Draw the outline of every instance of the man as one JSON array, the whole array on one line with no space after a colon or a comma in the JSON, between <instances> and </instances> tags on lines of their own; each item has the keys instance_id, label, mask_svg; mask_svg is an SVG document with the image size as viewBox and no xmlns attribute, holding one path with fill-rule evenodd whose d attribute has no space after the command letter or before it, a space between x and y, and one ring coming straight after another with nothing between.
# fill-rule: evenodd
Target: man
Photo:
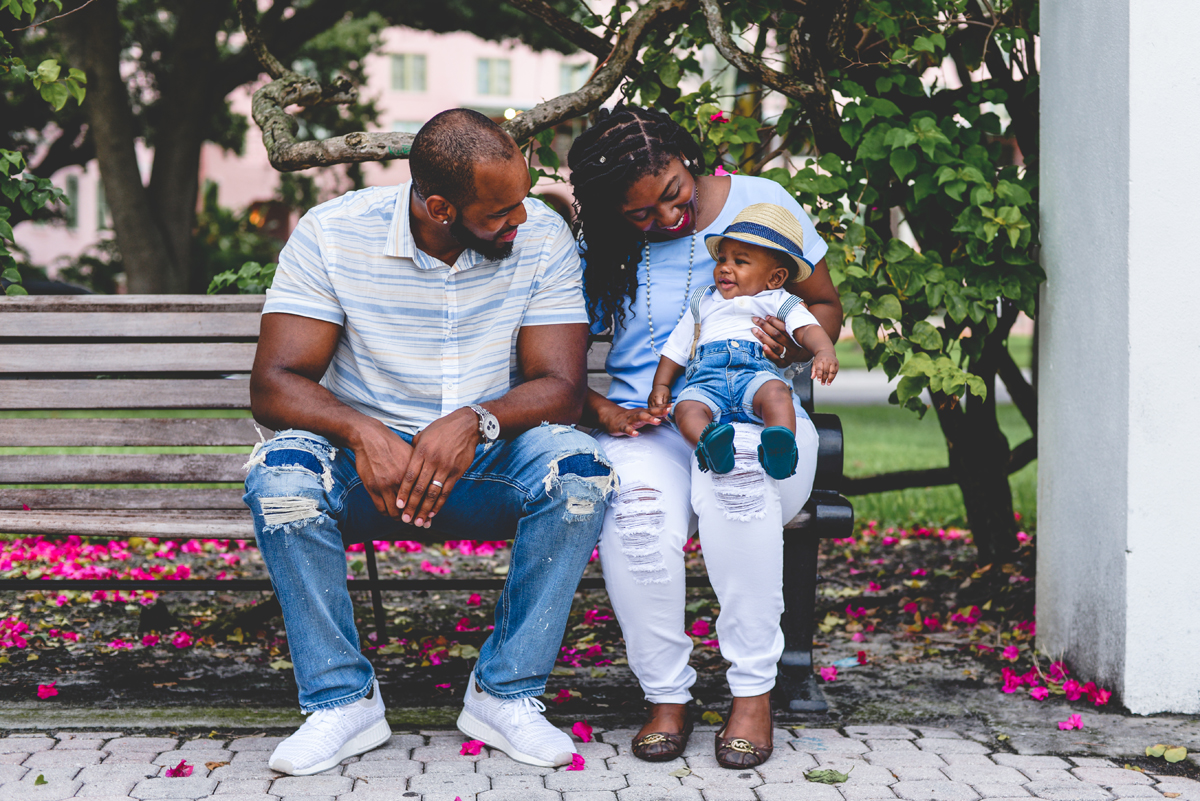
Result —
<instances>
[{"instance_id":1,"label":"man","mask_svg":"<svg viewBox=\"0 0 1200 801\"><path fill-rule=\"evenodd\" d=\"M568 426L580 415L584 395L587 324L575 244L561 217L528 196L531 179L514 140L483 115L459 108L435 116L417 133L410 156L412 184L360 190L317 207L304 216L282 252L274 285L268 292L251 383L253 416L280 433L251 456L245 501L254 513L257 540L282 606L305 724L273 752L270 767L296 776L318 773L391 737L371 664L361 653L346 583L344 541L402 537L399 521L439 529L456 538L513 536L510 571L496 610L494 631L483 646L469 683L459 729L522 762L547 767L571 762L572 739L545 720L540 696L557 655L576 586L596 543L615 475L590 438Z\"/></svg>"}]
</instances>

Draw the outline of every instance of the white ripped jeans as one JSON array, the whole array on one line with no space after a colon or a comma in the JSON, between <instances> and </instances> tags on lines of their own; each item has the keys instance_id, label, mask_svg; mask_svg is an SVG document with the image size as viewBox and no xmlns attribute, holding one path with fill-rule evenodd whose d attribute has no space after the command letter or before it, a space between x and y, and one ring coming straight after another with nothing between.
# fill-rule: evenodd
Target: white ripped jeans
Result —
<instances>
[{"instance_id":1,"label":"white ripped jeans","mask_svg":"<svg viewBox=\"0 0 1200 801\"><path fill-rule=\"evenodd\" d=\"M698 527L706 567L721 608L715 630L722 654L731 664L727 677L733 697L755 696L772 690L785 641L779 623L784 606L782 590L782 524L797 514L810 494L816 466L817 434L809 418L797 414L798 465L796 475L779 482L766 476L756 457L761 426L735 423L736 467L725 476L700 472L691 447L674 426L642 427L637 438L596 435L601 446L618 473L621 488L606 513L599 546L607 590L626 642L630 667L639 680L647 701L654 703L687 703L697 674L688 664L693 642L685 632L684 545Z\"/></svg>"}]
</instances>

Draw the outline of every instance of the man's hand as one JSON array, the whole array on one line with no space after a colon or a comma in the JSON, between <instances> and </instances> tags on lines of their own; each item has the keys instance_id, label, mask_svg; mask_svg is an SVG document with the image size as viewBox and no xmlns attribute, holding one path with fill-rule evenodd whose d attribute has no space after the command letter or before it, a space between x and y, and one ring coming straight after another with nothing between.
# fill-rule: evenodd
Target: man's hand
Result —
<instances>
[{"instance_id":1,"label":"man's hand","mask_svg":"<svg viewBox=\"0 0 1200 801\"><path fill-rule=\"evenodd\" d=\"M401 509L401 519L420 527L430 528L433 518L439 512L459 477L468 469L474 458L479 440L478 416L467 407L436 420L416 435L413 440L411 456L396 495L396 506Z\"/></svg>"},{"instance_id":2,"label":"man's hand","mask_svg":"<svg viewBox=\"0 0 1200 801\"><path fill-rule=\"evenodd\" d=\"M372 420L360 434L354 448L356 470L379 513L400 520L401 511L397 503L397 495L412 458L414 448L380 422Z\"/></svg>"}]
</instances>

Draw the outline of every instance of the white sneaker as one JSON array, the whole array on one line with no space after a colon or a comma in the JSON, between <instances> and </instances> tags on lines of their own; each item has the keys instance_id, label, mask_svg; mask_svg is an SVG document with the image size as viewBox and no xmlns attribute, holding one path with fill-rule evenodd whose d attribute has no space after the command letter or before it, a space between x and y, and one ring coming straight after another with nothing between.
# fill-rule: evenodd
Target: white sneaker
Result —
<instances>
[{"instance_id":1,"label":"white sneaker","mask_svg":"<svg viewBox=\"0 0 1200 801\"><path fill-rule=\"evenodd\" d=\"M278 772L298 776L315 774L333 767L348 757L357 755L384 744L392 734L385 717L385 712L377 680L370 694L353 703L313 712L296 732L278 745L270 757L269 767Z\"/></svg>"},{"instance_id":2,"label":"white sneaker","mask_svg":"<svg viewBox=\"0 0 1200 801\"><path fill-rule=\"evenodd\" d=\"M472 671L465 699L464 709L457 720L457 727L463 734L504 752L515 761L541 767L553 767L571 763L576 750L569 735L550 724L542 715L546 708L540 700L532 698L503 699L492 696L478 688Z\"/></svg>"}]
</instances>

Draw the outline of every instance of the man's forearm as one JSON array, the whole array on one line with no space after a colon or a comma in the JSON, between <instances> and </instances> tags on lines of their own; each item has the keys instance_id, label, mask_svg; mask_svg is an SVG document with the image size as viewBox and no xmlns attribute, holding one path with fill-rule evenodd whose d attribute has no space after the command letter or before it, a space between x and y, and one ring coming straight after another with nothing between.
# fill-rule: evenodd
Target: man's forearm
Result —
<instances>
[{"instance_id":1,"label":"man's forearm","mask_svg":"<svg viewBox=\"0 0 1200 801\"><path fill-rule=\"evenodd\" d=\"M328 389L306 377L278 368L265 377L253 376L251 383L251 409L256 421L274 430L299 429L321 435L337 447L357 449L364 433L378 427L382 427L382 423L348 406L336 398Z\"/></svg>"},{"instance_id":2,"label":"man's forearm","mask_svg":"<svg viewBox=\"0 0 1200 801\"><path fill-rule=\"evenodd\" d=\"M503 396L480 404L495 416L501 425L501 438L510 439L544 422L571 424L579 422L583 409L586 383L579 383L555 376L548 376L530 380L515 387Z\"/></svg>"}]
</instances>

